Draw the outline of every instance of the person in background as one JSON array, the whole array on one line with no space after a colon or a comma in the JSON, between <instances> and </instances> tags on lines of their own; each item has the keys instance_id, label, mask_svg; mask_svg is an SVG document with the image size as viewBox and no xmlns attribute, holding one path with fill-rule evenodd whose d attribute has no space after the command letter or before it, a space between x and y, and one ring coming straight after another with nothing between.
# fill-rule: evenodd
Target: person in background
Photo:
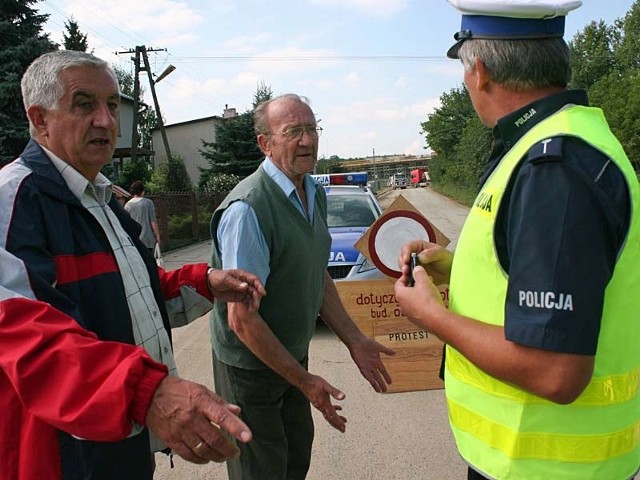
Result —
<instances>
[{"instance_id":1,"label":"person in background","mask_svg":"<svg viewBox=\"0 0 640 480\"><path fill-rule=\"evenodd\" d=\"M124 207L127 212L142 228L140 235L140 240L149 250L153 251L156 243L160 244L160 236L156 219L154 203L149 199L145 197L145 189L144 184L140 181L135 181L131 184L130 191L133 196L125 205Z\"/></svg>"},{"instance_id":2,"label":"person in background","mask_svg":"<svg viewBox=\"0 0 640 480\"><path fill-rule=\"evenodd\" d=\"M29 67L20 81L32 138L19 158L0 170L0 404L4 421L0 422L0 469L3 478L51 480L67 478L135 480L152 480L154 464L151 452L166 447L195 464L223 460L238 453L235 445L226 439L225 432L243 443L251 439L251 431L237 416L239 410L203 386L177 378L169 330L209 311L212 300L242 302L248 310L256 309L265 290L255 275L245 272L215 270L204 264L187 265L170 273L157 268L153 257L139 239L140 229L111 194L111 184L99 171L111 161L117 139L120 95L116 74L106 62L87 53L62 50L41 55Z\"/></svg>"},{"instance_id":3,"label":"person in background","mask_svg":"<svg viewBox=\"0 0 640 480\"><path fill-rule=\"evenodd\" d=\"M345 432L346 418L340 414L341 406L332 404L332 399L343 400L346 395L322 378L308 371L309 347L319 314L345 344L361 373L377 392L385 391L391 379L380 358L381 353L391 355L393 351L364 336L344 309L333 281L327 271L330 242L326 219L327 209L325 191L311 177L317 161L318 137L321 130L306 99L294 94L286 94L260 104L255 110L254 120L258 143L266 158L256 171L237 185L214 213L211 223L212 238L214 243L212 264L218 268L242 268L252 272L264 283L269 294L262 299L259 310L250 310L239 304L216 303L211 313L214 377L216 392L241 407L241 417L255 434L251 444L239 444L241 456L227 461L230 480L301 480L305 478L310 464L314 431L310 403L321 412L328 423L341 432Z\"/></svg>"},{"instance_id":4,"label":"person in background","mask_svg":"<svg viewBox=\"0 0 640 480\"><path fill-rule=\"evenodd\" d=\"M437 335L447 344L444 377L450 423L460 454L469 466L468 479L530 480L537 479L626 480L634 477L640 465L640 398L637 387L640 368L640 297L636 293L640 288L640 192L637 177L622 147L610 129L601 110L590 106L584 91L567 91L571 71L568 46L563 39L565 16L582 2L562 0L494 1L450 0L462 13L462 26L447 56L459 59L464 67L464 82L481 123L493 129L494 143L478 196L461 231L455 254L421 240L404 246L399 260L404 272L394 288L403 313L419 326ZM415 288L408 285L410 252L419 252L419 266L414 269ZM435 284L450 283L449 311L443 306Z\"/></svg>"}]
</instances>

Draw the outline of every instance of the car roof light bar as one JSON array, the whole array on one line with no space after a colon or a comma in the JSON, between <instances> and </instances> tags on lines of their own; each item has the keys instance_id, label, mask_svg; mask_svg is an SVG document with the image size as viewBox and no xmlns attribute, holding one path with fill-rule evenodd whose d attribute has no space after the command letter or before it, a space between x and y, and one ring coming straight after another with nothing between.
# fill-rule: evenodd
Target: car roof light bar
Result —
<instances>
[{"instance_id":1,"label":"car roof light bar","mask_svg":"<svg viewBox=\"0 0 640 480\"><path fill-rule=\"evenodd\" d=\"M324 186L337 185L349 185L366 186L368 181L368 172L363 172L337 173L331 174L317 174L312 176L318 183Z\"/></svg>"}]
</instances>

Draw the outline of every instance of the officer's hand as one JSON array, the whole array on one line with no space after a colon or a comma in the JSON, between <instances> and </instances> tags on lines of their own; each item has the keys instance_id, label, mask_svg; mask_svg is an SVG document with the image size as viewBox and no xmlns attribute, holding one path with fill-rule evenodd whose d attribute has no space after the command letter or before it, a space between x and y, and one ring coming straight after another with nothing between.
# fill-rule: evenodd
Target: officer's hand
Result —
<instances>
[{"instance_id":1,"label":"officer's hand","mask_svg":"<svg viewBox=\"0 0 640 480\"><path fill-rule=\"evenodd\" d=\"M418 253L418 262L426 271L436 285L450 284L450 276L453 259L453 254L440 245L421 240L417 240L408 243L402 247L401 253L398 261L401 272L405 275L409 275L410 271L410 259L411 253Z\"/></svg>"},{"instance_id":2,"label":"officer's hand","mask_svg":"<svg viewBox=\"0 0 640 480\"><path fill-rule=\"evenodd\" d=\"M402 314L408 318L411 322L424 329L431 331L429 321L437 315L442 309L446 309L443 302L441 294L433 281L422 266L418 266L413 270L414 287L409 286L409 275L403 274L396 282L394 288L394 292Z\"/></svg>"}]
</instances>

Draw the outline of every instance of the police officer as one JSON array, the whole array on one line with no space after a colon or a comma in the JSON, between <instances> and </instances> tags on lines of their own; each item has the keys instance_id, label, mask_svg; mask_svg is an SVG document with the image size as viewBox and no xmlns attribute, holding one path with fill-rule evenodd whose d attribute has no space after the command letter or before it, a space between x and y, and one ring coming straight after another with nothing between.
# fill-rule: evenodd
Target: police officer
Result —
<instances>
[{"instance_id":1,"label":"police officer","mask_svg":"<svg viewBox=\"0 0 640 480\"><path fill-rule=\"evenodd\" d=\"M404 274L394 288L403 312L415 323L446 341L445 384L451 426L460 454L470 467L469 479L593 479L624 480L634 477L640 463L640 398L636 392L640 365L639 272L640 250L639 191L637 178L618 140L611 132L601 110L589 106L585 92L566 90L570 77L569 50L563 39L565 15L582 4L578 1L533 0L528 2L449 0L462 14L462 26L447 56L460 59L464 67L464 80L476 112L485 125L493 128L495 141L478 196L462 230L454 255L428 242L414 241L404 247L400 256ZM450 281L450 310L446 310L430 277L437 283ZM408 287L409 253L418 251L421 266L414 270L415 288Z\"/></svg>"}]
</instances>

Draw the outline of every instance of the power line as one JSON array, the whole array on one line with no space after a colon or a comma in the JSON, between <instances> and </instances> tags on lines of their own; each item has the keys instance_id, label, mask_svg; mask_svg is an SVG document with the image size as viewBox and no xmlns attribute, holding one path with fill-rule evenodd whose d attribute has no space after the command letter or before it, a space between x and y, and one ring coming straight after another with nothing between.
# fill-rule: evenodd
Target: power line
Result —
<instances>
[{"instance_id":1,"label":"power line","mask_svg":"<svg viewBox=\"0 0 640 480\"><path fill-rule=\"evenodd\" d=\"M210 55L208 56L181 56L183 60L223 62L265 61L354 61L377 62L401 62L448 61L447 57L443 56L396 55L327 55L273 56L234 56Z\"/></svg>"},{"instance_id":2,"label":"power line","mask_svg":"<svg viewBox=\"0 0 640 480\"><path fill-rule=\"evenodd\" d=\"M93 33L97 37L101 38L105 44L111 46L115 45L112 40L112 39L102 34L98 31L90 27L85 27L83 24L82 28ZM50 8L56 12L61 16L67 20L71 20L70 16L66 15L66 13L57 7L49 0L44 0L43 3L47 4ZM59 26L63 31L65 27L54 21L50 19L47 20Z\"/></svg>"},{"instance_id":3,"label":"power line","mask_svg":"<svg viewBox=\"0 0 640 480\"><path fill-rule=\"evenodd\" d=\"M95 15L95 9L100 10L102 19L105 23L119 32L126 37L132 40L132 43L141 44L151 43L137 32L125 26L122 27L130 31L136 38L120 27L121 23L116 24L103 17L107 16L119 22L111 13L101 7L96 3L90 0L83 0L96 7L91 10L88 6L78 2L83 7ZM236 101L242 103L245 102L236 96L221 92L221 97L210 95L206 98L195 91L195 97L201 100L202 103L223 105ZM171 57L175 63L179 63L185 67L182 71L185 76L189 77L196 83L209 79L204 74L179 58L167 51L167 55ZM81 28L91 32L98 38L101 39L106 48L113 50L119 49L128 50L126 46L116 44L111 37L105 35L93 28L81 25ZM43 3L47 5L50 9L68 21L72 18L55 5L53 1L49 0L43 0ZM64 25L49 17L47 21L59 27L60 31L64 31ZM177 86L172 82L166 81L167 85Z\"/></svg>"}]
</instances>

